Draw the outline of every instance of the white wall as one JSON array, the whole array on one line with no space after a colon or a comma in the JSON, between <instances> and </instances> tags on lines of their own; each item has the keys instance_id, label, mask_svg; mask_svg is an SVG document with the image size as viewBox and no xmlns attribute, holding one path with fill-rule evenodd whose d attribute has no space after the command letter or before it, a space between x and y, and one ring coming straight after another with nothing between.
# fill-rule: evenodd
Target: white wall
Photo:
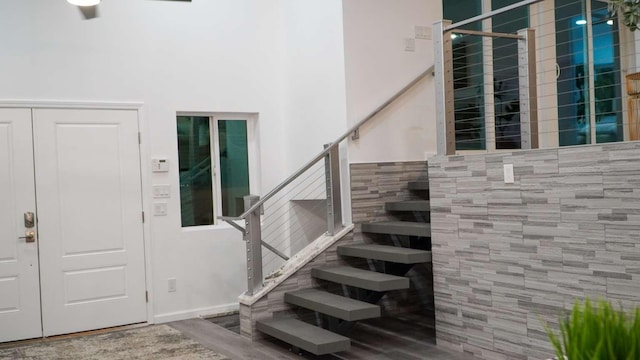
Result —
<instances>
[{"instance_id":1,"label":"white wall","mask_svg":"<svg viewBox=\"0 0 640 360\"><path fill-rule=\"evenodd\" d=\"M431 40L415 40L416 52L404 52L404 38L414 37L413 25L430 26L442 17L441 0L343 0L345 54L347 89L347 114L350 126L355 124L421 73L433 64L433 45ZM436 150L436 126L434 98L434 79L430 77L421 83L367 125L360 129L360 139L349 143L349 162L409 161L426 159L426 154L434 154Z\"/></svg>"},{"instance_id":2,"label":"white wall","mask_svg":"<svg viewBox=\"0 0 640 360\"><path fill-rule=\"evenodd\" d=\"M150 263L152 312L156 321L166 321L226 310L237 305L237 297L245 288L244 244L238 231L223 225L202 229L181 230L180 225L175 114L180 111L229 112L259 112L260 152L262 173L260 193L264 193L285 177L290 169L308 153L313 153L344 121L344 75L340 72L342 55L339 1L311 0L300 2L312 7L314 13L292 0L211 0L188 3L156 1L108 0L100 4L101 18L88 21L81 20L78 10L62 0L5 0L0 6L0 100L133 101L142 102L144 171L152 156L168 157L172 170L166 174L144 173L143 184L145 207L150 210L152 184L170 184L172 189L168 217L148 217L151 248L146 250ZM330 129L326 130L316 122L328 114L336 114ZM177 278L177 293L167 293L167 280L171 277ZM310 128L305 140L295 137L294 132ZM300 33L288 34L289 25ZM300 77L307 69L312 71L310 76ZM301 157L292 155L299 146ZM295 130L284 130L291 125Z\"/></svg>"},{"instance_id":3,"label":"white wall","mask_svg":"<svg viewBox=\"0 0 640 360\"><path fill-rule=\"evenodd\" d=\"M313 156L323 150L323 145L333 141L347 129L346 114L345 75L342 12L342 0L284 0L285 28L284 60L287 71L284 84L285 114L285 134L288 141L287 156L292 167L289 172L295 171Z\"/></svg>"}]
</instances>

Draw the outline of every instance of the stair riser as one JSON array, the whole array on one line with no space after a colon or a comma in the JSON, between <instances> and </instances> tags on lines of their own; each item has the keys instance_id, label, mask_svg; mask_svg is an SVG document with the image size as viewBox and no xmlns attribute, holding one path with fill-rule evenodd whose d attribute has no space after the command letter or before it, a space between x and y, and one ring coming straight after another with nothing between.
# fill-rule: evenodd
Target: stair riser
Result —
<instances>
[{"instance_id":1,"label":"stair riser","mask_svg":"<svg viewBox=\"0 0 640 360\"><path fill-rule=\"evenodd\" d=\"M430 227L426 226L418 228L414 228L401 226L388 226L382 225L375 223L366 223L362 225L362 232L382 234L397 235L413 236L430 237L431 235Z\"/></svg>"},{"instance_id":2,"label":"stair riser","mask_svg":"<svg viewBox=\"0 0 640 360\"><path fill-rule=\"evenodd\" d=\"M346 256L377 260L406 264L414 264L431 262L432 258L431 253L427 252L419 254L402 255L390 254L381 254L377 252L360 249L342 248L338 246L337 253L342 256Z\"/></svg>"}]
</instances>

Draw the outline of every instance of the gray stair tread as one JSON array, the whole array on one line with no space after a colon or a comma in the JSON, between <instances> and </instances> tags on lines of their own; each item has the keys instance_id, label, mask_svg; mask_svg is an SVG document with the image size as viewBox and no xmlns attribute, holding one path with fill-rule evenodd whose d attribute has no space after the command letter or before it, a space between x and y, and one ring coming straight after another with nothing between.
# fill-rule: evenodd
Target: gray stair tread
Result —
<instances>
[{"instance_id":1,"label":"gray stair tread","mask_svg":"<svg viewBox=\"0 0 640 360\"><path fill-rule=\"evenodd\" d=\"M270 320L257 321L256 326L258 330L262 332L299 348L303 349L316 355L323 355L342 351L346 351L350 349L350 339L296 319L268 319Z\"/></svg>"},{"instance_id":2,"label":"gray stair tread","mask_svg":"<svg viewBox=\"0 0 640 360\"><path fill-rule=\"evenodd\" d=\"M381 292L402 289L410 288L410 283L408 278L375 272L347 266L312 268L311 275L316 278L361 288Z\"/></svg>"},{"instance_id":3,"label":"gray stair tread","mask_svg":"<svg viewBox=\"0 0 640 360\"><path fill-rule=\"evenodd\" d=\"M429 190L429 182L427 181L413 181L408 183L408 189L413 190Z\"/></svg>"},{"instance_id":4,"label":"gray stair tread","mask_svg":"<svg viewBox=\"0 0 640 360\"><path fill-rule=\"evenodd\" d=\"M385 203L385 210L388 211L430 211L430 202L427 200L411 200L409 201L405 201L389 202Z\"/></svg>"},{"instance_id":5,"label":"gray stair tread","mask_svg":"<svg viewBox=\"0 0 640 360\"><path fill-rule=\"evenodd\" d=\"M299 306L325 314L348 321L354 321L380 317L380 306L334 294L318 289L305 289L297 291L285 293L285 302Z\"/></svg>"},{"instance_id":6,"label":"gray stair tread","mask_svg":"<svg viewBox=\"0 0 640 360\"><path fill-rule=\"evenodd\" d=\"M355 244L353 245L348 245L338 246L337 251L339 255L357 257L378 260L407 264L413 264L429 262L432 260L432 255L430 251L392 246L373 244Z\"/></svg>"},{"instance_id":7,"label":"gray stair tread","mask_svg":"<svg viewBox=\"0 0 640 360\"><path fill-rule=\"evenodd\" d=\"M430 237L431 232L429 223L400 221L384 221L384 222L362 223L362 232L372 233L389 234L401 235L418 236Z\"/></svg>"}]
</instances>

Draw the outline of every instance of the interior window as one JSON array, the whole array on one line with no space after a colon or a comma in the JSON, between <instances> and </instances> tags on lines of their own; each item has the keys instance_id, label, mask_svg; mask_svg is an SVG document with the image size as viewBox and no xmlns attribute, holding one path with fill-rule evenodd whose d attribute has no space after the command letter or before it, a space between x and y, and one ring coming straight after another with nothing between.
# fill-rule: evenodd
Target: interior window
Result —
<instances>
[{"instance_id":1,"label":"interior window","mask_svg":"<svg viewBox=\"0 0 640 360\"><path fill-rule=\"evenodd\" d=\"M226 120L210 116L177 116L177 121L181 215L182 227L188 227L214 224L217 214L224 216L239 216L244 210L243 197L249 194L249 160L247 120L241 119ZM217 143L211 143L213 138Z\"/></svg>"}]
</instances>

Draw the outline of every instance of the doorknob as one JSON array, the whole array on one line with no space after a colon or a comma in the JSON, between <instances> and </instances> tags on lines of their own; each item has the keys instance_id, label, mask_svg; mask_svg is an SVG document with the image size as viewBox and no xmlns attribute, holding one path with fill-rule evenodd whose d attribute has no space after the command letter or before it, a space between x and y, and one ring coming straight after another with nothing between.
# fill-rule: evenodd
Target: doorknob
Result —
<instances>
[{"instance_id":1,"label":"doorknob","mask_svg":"<svg viewBox=\"0 0 640 360\"><path fill-rule=\"evenodd\" d=\"M25 239L26 241L26 243L31 243L35 242L35 231L31 230L26 230L25 232L25 236L23 237L19 237L19 239Z\"/></svg>"},{"instance_id":2,"label":"doorknob","mask_svg":"<svg viewBox=\"0 0 640 360\"><path fill-rule=\"evenodd\" d=\"M35 225L35 216L33 212L25 212L24 215L24 226L27 228L33 228Z\"/></svg>"}]
</instances>

